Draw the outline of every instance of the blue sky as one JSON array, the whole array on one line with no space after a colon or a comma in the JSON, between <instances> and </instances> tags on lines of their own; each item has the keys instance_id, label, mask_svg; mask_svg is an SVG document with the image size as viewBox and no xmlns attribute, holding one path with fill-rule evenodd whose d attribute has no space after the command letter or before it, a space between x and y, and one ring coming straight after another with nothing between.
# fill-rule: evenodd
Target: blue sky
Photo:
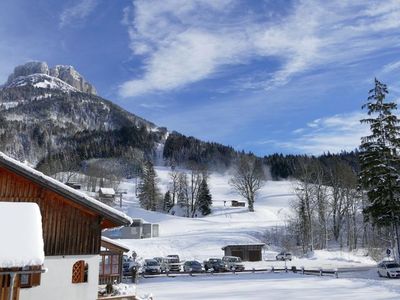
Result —
<instances>
[{"instance_id":1,"label":"blue sky","mask_svg":"<svg viewBox=\"0 0 400 300\"><path fill-rule=\"evenodd\" d=\"M0 82L4 82L14 66L33 60L47 61L49 65L71 64L96 87L100 95L161 126L206 140L219 142L262 155L276 152L318 154L328 151L353 150L359 143L359 138L367 132L358 122L365 113L360 109L376 77L388 84L391 98L396 100L400 94L400 1L339 1L209 0L117 0L73 0L59 1L2 0L0 4Z\"/></svg>"}]
</instances>

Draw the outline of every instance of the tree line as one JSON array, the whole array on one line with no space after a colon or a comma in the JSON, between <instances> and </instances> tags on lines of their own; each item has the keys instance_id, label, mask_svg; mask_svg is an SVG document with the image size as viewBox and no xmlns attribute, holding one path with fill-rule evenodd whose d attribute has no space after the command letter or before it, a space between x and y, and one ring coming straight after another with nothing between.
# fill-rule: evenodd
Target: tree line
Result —
<instances>
[{"instance_id":1,"label":"tree line","mask_svg":"<svg viewBox=\"0 0 400 300\"><path fill-rule=\"evenodd\" d=\"M191 164L187 171L181 171L172 166L169 176L169 181L168 189L164 195L162 195L158 186L159 181L153 165L151 161L146 161L143 167L143 171L140 177L140 182L138 188L138 197L140 205L143 209L174 214L186 217L197 217L211 214L212 198L208 185L208 174L207 170L203 165Z\"/></svg>"},{"instance_id":2,"label":"tree line","mask_svg":"<svg viewBox=\"0 0 400 300\"><path fill-rule=\"evenodd\" d=\"M400 159L399 155L400 141L400 130L399 121L396 114L397 104L386 100L388 92L387 86L375 79L375 87L369 91L369 96L362 108L367 110L367 116L360 122L369 126L370 134L362 138L359 152L346 153L332 158L325 156L318 158L291 159L292 162L296 160L296 175L299 180L294 188L297 198L292 204L293 214L286 227L285 235L292 238L280 238L280 242L288 248L296 249L300 248L303 253L317 249L327 249L331 243L352 250L360 247L369 249L369 254L376 258L381 258L386 248L395 249L395 257L399 260L399 238L400 198ZM272 231L267 233L268 238L274 236ZM328 168L326 163L327 158L330 163ZM353 157L359 158L357 164ZM274 157L275 161L282 157Z\"/></svg>"}]
</instances>

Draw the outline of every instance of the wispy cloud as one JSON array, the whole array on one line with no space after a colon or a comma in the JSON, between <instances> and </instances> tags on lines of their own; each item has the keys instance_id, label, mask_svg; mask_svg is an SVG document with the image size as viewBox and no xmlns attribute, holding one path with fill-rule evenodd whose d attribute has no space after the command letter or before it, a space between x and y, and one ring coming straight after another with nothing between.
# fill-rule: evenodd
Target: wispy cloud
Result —
<instances>
[{"instance_id":1,"label":"wispy cloud","mask_svg":"<svg viewBox=\"0 0 400 300\"><path fill-rule=\"evenodd\" d=\"M361 137L369 134L369 130L367 126L360 124L360 120L366 116L361 112L354 112L349 114L340 114L328 117L317 119L308 123L305 127L294 131L292 138L288 138L285 142L273 140L264 141L260 141L259 144L273 144L281 148L294 152L298 152L310 154L321 154L325 152L337 153L343 150L351 151L359 147Z\"/></svg>"},{"instance_id":2,"label":"wispy cloud","mask_svg":"<svg viewBox=\"0 0 400 300\"><path fill-rule=\"evenodd\" d=\"M62 28L66 26L72 25L76 25L76 23L81 21L88 17L95 8L97 6L98 2L97 0L77 0L79 1L74 4L64 9L60 15L59 20L59 27Z\"/></svg>"},{"instance_id":3,"label":"wispy cloud","mask_svg":"<svg viewBox=\"0 0 400 300\"><path fill-rule=\"evenodd\" d=\"M125 97L135 96L150 92L163 92L181 88L191 83L216 76L220 76L226 66L241 65L250 63L257 58L275 59L277 66L265 71L265 76L261 81L263 85L246 83L248 87L253 86L264 89L286 84L295 75L324 66L345 66L370 57L378 50L400 46L400 37L397 33L400 26L400 1L386 1L383 6L381 1L296 1L286 14L263 11L256 12L247 6L245 1L223 0L225 1L199 0L188 1L176 0L155 1L149 0L134 1L131 20L124 12L124 22L128 27L133 54L143 58L143 66L137 76L121 85L120 94Z\"/></svg>"}]
</instances>

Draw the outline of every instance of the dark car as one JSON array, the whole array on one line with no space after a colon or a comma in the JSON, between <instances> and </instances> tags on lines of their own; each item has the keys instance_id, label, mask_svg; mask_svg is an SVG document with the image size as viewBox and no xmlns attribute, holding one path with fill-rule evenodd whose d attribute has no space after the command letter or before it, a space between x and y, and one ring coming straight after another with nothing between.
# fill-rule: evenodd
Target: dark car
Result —
<instances>
[{"instance_id":1,"label":"dark car","mask_svg":"<svg viewBox=\"0 0 400 300\"><path fill-rule=\"evenodd\" d=\"M211 269L215 272L223 272L228 270L227 265L221 260L223 259L215 258L211 258L206 261L204 261L204 267L205 271L207 271Z\"/></svg>"},{"instance_id":2,"label":"dark car","mask_svg":"<svg viewBox=\"0 0 400 300\"><path fill-rule=\"evenodd\" d=\"M183 268L184 272L188 272L199 273L203 271L203 269L201 263L197 261L193 260L194 261L186 261L183 266Z\"/></svg>"}]
</instances>

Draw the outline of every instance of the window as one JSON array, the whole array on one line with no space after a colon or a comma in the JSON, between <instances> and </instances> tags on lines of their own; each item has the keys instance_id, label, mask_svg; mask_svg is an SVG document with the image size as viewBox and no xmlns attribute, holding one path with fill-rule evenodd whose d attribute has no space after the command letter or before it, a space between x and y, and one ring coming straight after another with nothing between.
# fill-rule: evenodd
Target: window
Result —
<instances>
[{"instance_id":1,"label":"window","mask_svg":"<svg viewBox=\"0 0 400 300\"><path fill-rule=\"evenodd\" d=\"M36 286L39 286L41 281L41 273L34 273L30 274L21 274L20 277L20 287L23 288L28 288ZM23 267L22 270L25 271L40 271L42 267L38 266L32 266L30 267Z\"/></svg>"},{"instance_id":2,"label":"window","mask_svg":"<svg viewBox=\"0 0 400 300\"><path fill-rule=\"evenodd\" d=\"M119 275L120 265L120 256L118 255L106 254L108 255L103 255L101 260L100 261L99 270L100 268L100 275Z\"/></svg>"},{"instance_id":3,"label":"window","mask_svg":"<svg viewBox=\"0 0 400 300\"><path fill-rule=\"evenodd\" d=\"M84 262L86 261L80 260L81 261L77 261L73 266L72 271L72 283L81 283L88 282L88 264Z\"/></svg>"}]
</instances>

